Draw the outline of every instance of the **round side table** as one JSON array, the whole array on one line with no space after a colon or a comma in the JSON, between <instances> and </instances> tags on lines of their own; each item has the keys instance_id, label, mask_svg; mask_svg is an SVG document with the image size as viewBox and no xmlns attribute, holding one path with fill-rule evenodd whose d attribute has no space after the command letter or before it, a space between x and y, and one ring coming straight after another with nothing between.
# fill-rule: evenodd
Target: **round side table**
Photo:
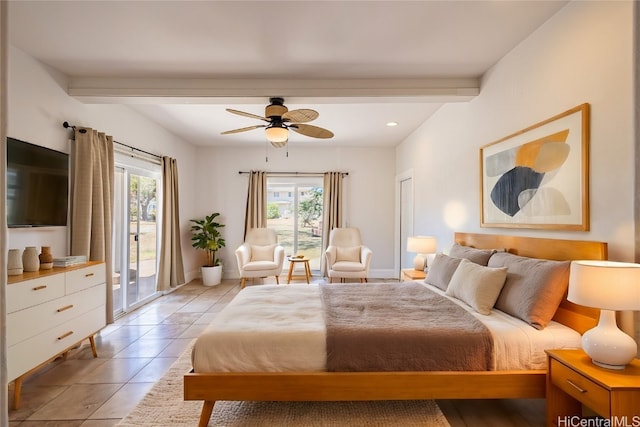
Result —
<instances>
[{"instance_id":1,"label":"round side table","mask_svg":"<svg viewBox=\"0 0 640 427\"><path fill-rule=\"evenodd\" d=\"M305 256L301 258L292 257L288 257L289 264L288 279L287 283L289 284L293 278L306 278L306 281L309 285L310 281L311 273L309 263L310 259ZM304 276L295 276L293 275L296 263L303 263L304 267L304 272L305 272Z\"/></svg>"}]
</instances>

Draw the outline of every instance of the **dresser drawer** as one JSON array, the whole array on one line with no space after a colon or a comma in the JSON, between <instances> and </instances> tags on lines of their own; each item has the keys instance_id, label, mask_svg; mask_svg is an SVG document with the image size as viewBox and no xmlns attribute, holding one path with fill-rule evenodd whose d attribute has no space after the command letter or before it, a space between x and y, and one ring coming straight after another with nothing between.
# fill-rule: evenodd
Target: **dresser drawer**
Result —
<instances>
[{"instance_id":1,"label":"dresser drawer","mask_svg":"<svg viewBox=\"0 0 640 427\"><path fill-rule=\"evenodd\" d=\"M100 330L105 324L105 306L102 305L78 317L8 348L8 357L7 364L9 381L12 381L47 360L66 350Z\"/></svg>"},{"instance_id":2,"label":"dresser drawer","mask_svg":"<svg viewBox=\"0 0 640 427\"><path fill-rule=\"evenodd\" d=\"M610 417L610 394L608 390L554 359L552 359L550 365L552 383L569 395L606 418Z\"/></svg>"},{"instance_id":3,"label":"dresser drawer","mask_svg":"<svg viewBox=\"0 0 640 427\"><path fill-rule=\"evenodd\" d=\"M105 263L95 265L70 271L66 273L66 294L68 294L80 291L104 282L106 281L106 272Z\"/></svg>"},{"instance_id":4,"label":"dresser drawer","mask_svg":"<svg viewBox=\"0 0 640 427\"><path fill-rule=\"evenodd\" d=\"M63 296L65 292L65 274L54 274L48 276L15 283L8 285L6 289L6 301L7 313L15 312Z\"/></svg>"},{"instance_id":5,"label":"dresser drawer","mask_svg":"<svg viewBox=\"0 0 640 427\"><path fill-rule=\"evenodd\" d=\"M97 307L104 304L106 285L103 284L60 298L27 309L12 313L7 316L7 345L11 346L63 323Z\"/></svg>"}]
</instances>

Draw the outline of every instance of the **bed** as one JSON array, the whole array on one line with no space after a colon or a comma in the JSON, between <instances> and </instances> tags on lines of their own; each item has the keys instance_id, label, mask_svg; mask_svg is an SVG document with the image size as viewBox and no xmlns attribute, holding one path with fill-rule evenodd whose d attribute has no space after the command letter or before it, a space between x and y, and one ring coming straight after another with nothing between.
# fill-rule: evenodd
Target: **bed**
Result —
<instances>
[{"instance_id":1,"label":"bed","mask_svg":"<svg viewBox=\"0 0 640 427\"><path fill-rule=\"evenodd\" d=\"M484 371L408 371L352 372L303 371L287 372L190 372L184 375L184 400L204 400L199 426L207 426L216 400L299 401L407 400L412 399L478 399L501 398L539 398L545 396L546 369L511 369ZM503 248L510 253L524 257L538 258L550 260L607 259L607 243L578 240L567 240L470 233L455 233L455 243L466 247L494 249ZM598 311L573 304L563 299L553 317L554 321L581 333L597 324Z\"/></svg>"}]
</instances>

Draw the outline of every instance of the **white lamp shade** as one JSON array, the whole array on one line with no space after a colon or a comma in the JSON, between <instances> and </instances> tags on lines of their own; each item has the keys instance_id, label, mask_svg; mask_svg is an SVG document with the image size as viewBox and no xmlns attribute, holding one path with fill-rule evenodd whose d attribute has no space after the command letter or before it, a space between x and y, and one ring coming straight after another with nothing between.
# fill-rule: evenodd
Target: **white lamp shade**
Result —
<instances>
[{"instance_id":1,"label":"white lamp shade","mask_svg":"<svg viewBox=\"0 0 640 427\"><path fill-rule=\"evenodd\" d=\"M427 236L416 236L407 238L407 251L417 253L413 261L414 269L418 271L422 271L425 269L426 261L424 254L428 254L436 252L436 241L435 237Z\"/></svg>"},{"instance_id":2,"label":"white lamp shade","mask_svg":"<svg viewBox=\"0 0 640 427\"><path fill-rule=\"evenodd\" d=\"M279 127L276 126L272 127L268 127L264 130L268 141L270 141L274 146L279 147L283 146L287 142L288 138L288 129L284 127Z\"/></svg>"},{"instance_id":3,"label":"white lamp shade","mask_svg":"<svg viewBox=\"0 0 640 427\"><path fill-rule=\"evenodd\" d=\"M427 236L416 236L407 238L407 251L420 254L427 254L436 252L437 242L435 237Z\"/></svg>"},{"instance_id":4,"label":"white lamp shade","mask_svg":"<svg viewBox=\"0 0 640 427\"><path fill-rule=\"evenodd\" d=\"M608 261L573 261L571 265L567 300L585 306L609 310L640 310L640 264Z\"/></svg>"}]
</instances>

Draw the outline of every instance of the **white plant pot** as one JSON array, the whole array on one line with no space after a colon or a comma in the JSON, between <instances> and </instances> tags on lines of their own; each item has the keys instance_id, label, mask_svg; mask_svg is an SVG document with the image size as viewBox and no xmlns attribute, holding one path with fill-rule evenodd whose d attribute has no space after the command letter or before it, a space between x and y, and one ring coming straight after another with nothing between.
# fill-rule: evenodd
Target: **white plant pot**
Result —
<instances>
[{"instance_id":1,"label":"white plant pot","mask_svg":"<svg viewBox=\"0 0 640 427\"><path fill-rule=\"evenodd\" d=\"M217 285L221 283L222 273L222 266L217 266L211 267L201 266L202 279L204 286L213 286Z\"/></svg>"}]
</instances>

